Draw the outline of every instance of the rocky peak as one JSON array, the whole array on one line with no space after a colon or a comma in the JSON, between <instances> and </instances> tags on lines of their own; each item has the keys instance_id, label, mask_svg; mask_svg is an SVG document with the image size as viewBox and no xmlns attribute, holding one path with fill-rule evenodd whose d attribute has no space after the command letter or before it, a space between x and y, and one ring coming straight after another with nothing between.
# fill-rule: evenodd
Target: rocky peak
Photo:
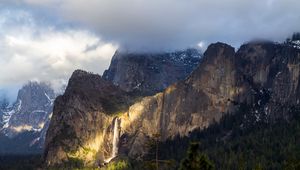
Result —
<instances>
[{"instance_id":1,"label":"rocky peak","mask_svg":"<svg viewBox=\"0 0 300 170\"><path fill-rule=\"evenodd\" d=\"M111 81L122 89L128 92L136 92L140 94L147 95L152 95L164 89L170 85L174 83L184 79L196 68L200 60L201 54L198 50L194 49L188 49L183 51L178 51L171 53L131 53L121 52L117 51L113 57L109 69L104 72L103 77L105 79Z\"/></svg>"},{"instance_id":2,"label":"rocky peak","mask_svg":"<svg viewBox=\"0 0 300 170\"><path fill-rule=\"evenodd\" d=\"M30 81L19 90L16 102L10 107L6 107L3 111L2 120L3 124L1 128L1 133L10 138L13 138L20 134L30 132L37 133L40 135L32 135L32 141L26 144L28 148L35 144L36 144L41 148L43 144L45 139L45 134L49 124L52 113L54 99L56 97L53 89L47 83L39 82L34 82ZM19 145L25 145L21 140Z\"/></svg>"},{"instance_id":3,"label":"rocky peak","mask_svg":"<svg viewBox=\"0 0 300 170\"><path fill-rule=\"evenodd\" d=\"M68 83L66 90L67 93L71 90L87 89L87 90L91 89L92 90L99 90L100 93L104 92L100 90L105 90L107 87L107 90L110 90L110 88L116 88L112 83L103 79L100 75L91 73L81 70L75 70L72 75Z\"/></svg>"},{"instance_id":4,"label":"rocky peak","mask_svg":"<svg viewBox=\"0 0 300 170\"><path fill-rule=\"evenodd\" d=\"M192 73L186 81L186 83L193 85L194 88L205 90L210 90L209 94L210 93L214 93L217 89L222 83L229 84L233 85L234 82L229 81L234 81L235 77L236 71L234 71L236 59L235 56L235 52L234 48L226 44L218 42L210 45L208 47L204 54L204 56L196 70Z\"/></svg>"},{"instance_id":5,"label":"rocky peak","mask_svg":"<svg viewBox=\"0 0 300 170\"><path fill-rule=\"evenodd\" d=\"M21 109L20 112L25 112L30 110L34 111L33 110L45 109L43 108L50 106L48 105L53 105L53 102L55 98L55 94L52 88L47 84L42 82L40 83L30 81L32 82L30 82L22 87L23 88L19 90L17 100L18 101L23 105L20 109Z\"/></svg>"},{"instance_id":6,"label":"rocky peak","mask_svg":"<svg viewBox=\"0 0 300 170\"><path fill-rule=\"evenodd\" d=\"M212 58L217 57L228 58L228 56L233 56L235 52L234 48L231 46L227 44L221 42L217 42L217 43L210 44L204 54L205 58Z\"/></svg>"},{"instance_id":7,"label":"rocky peak","mask_svg":"<svg viewBox=\"0 0 300 170\"><path fill-rule=\"evenodd\" d=\"M87 102L89 102L89 105L93 106L97 109L103 110L107 112L107 113L111 113L116 112L123 107L126 107L129 100L127 94L122 90L117 87L109 81L103 79L100 75L86 72L81 70L75 70L70 79L65 93L62 97L67 97L70 95L76 95ZM100 102L101 108L98 107Z\"/></svg>"}]
</instances>

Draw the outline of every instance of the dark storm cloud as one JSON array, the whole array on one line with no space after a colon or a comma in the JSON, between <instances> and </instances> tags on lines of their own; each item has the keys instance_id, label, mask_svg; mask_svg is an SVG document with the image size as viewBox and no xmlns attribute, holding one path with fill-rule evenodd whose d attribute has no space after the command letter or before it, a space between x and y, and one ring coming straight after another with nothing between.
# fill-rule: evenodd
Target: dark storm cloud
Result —
<instances>
[{"instance_id":1,"label":"dark storm cloud","mask_svg":"<svg viewBox=\"0 0 300 170\"><path fill-rule=\"evenodd\" d=\"M223 41L237 46L241 43L253 39L268 39L278 41L282 40L292 33L300 30L300 0L150 0L78 0L25 0L24 2L35 7L54 10L62 17L66 20L79 23L95 31L107 40L116 42L125 48L137 50L160 50L184 48L195 45L201 41L208 43L218 41Z\"/></svg>"}]
</instances>

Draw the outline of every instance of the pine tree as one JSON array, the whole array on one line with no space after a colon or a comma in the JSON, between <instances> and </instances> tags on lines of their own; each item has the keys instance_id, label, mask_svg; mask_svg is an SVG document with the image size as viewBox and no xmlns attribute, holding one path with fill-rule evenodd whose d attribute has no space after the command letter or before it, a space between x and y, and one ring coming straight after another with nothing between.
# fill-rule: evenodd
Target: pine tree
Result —
<instances>
[{"instance_id":1,"label":"pine tree","mask_svg":"<svg viewBox=\"0 0 300 170\"><path fill-rule=\"evenodd\" d=\"M187 156L186 158L182 160L179 170L213 170L214 168L213 164L211 162L206 155L200 153L199 150L199 143L191 143L189 150L188 148Z\"/></svg>"}]
</instances>

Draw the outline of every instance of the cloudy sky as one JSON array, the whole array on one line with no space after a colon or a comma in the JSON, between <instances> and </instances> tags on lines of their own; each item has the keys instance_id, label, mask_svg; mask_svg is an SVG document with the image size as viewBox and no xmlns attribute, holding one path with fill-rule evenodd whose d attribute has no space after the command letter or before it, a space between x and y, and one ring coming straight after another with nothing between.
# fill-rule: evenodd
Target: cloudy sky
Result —
<instances>
[{"instance_id":1,"label":"cloudy sky","mask_svg":"<svg viewBox=\"0 0 300 170\"><path fill-rule=\"evenodd\" d=\"M195 47L200 44L203 49L211 42L222 41L238 47L241 43L255 39L267 39L275 41L282 41L293 32L300 31L300 0L295 0L0 0L0 91L14 91L28 80L49 81L57 88L62 82L66 81L74 69L79 68L101 74L108 67L111 57L116 49L135 51L150 51L154 52L165 51Z\"/></svg>"}]
</instances>

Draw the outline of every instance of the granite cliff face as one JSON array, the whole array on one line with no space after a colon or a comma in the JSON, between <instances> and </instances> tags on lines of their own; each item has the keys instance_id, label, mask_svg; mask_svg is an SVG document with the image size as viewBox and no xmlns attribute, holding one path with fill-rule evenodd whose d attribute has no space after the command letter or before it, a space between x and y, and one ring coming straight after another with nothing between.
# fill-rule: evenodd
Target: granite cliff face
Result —
<instances>
[{"instance_id":1,"label":"granite cliff face","mask_svg":"<svg viewBox=\"0 0 300 170\"><path fill-rule=\"evenodd\" d=\"M132 97L116 86L109 82L104 80L99 76L80 71L75 71L70 80L65 94L57 98L54 109L54 114L46 137L45 162L47 166L54 166L76 161L84 165L91 165L107 161L114 154L117 139L118 154L141 160L147 152L146 144L148 140L159 134L161 142L177 135L188 136L190 132L207 127L214 122L218 122L224 114L234 113L241 103L246 103L254 106L251 115L257 121L271 122L279 118L285 117L285 113L288 108L299 103L299 87L300 51L296 48L289 46L267 42L254 42L243 45L236 53L233 47L222 43L213 44L209 46L196 70L186 79L170 86L165 90L152 96L137 99Z\"/></svg>"},{"instance_id":2,"label":"granite cliff face","mask_svg":"<svg viewBox=\"0 0 300 170\"><path fill-rule=\"evenodd\" d=\"M45 146L45 154L48 165L54 165L69 161L84 160L85 162L90 164L94 162L100 150L104 149L103 142L105 133L111 130L111 124L115 115L117 115L128 109L131 99L127 94L127 93L115 86L110 82L102 79L101 76L85 72L77 69L72 75L70 79L64 95L57 97L54 107L54 113L47 134ZM104 153L108 155L110 153Z\"/></svg>"},{"instance_id":3,"label":"granite cliff face","mask_svg":"<svg viewBox=\"0 0 300 170\"><path fill-rule=\"evenodd\" d=\"M200 60L201 54L198 50L194 49L187 49L187 50L170 53L161 53L157 54L145 53L136 53L116 52L112 59L109 69L104 72L103 77L105 79L111 81L122 89L128 92L135 92L139 94L148 95L152 95L165 89L170 85L186 78L197 66Z\"/></svg>"},{"instance_id":4,"label":"granite cliff face","mask_svg":"<svg viewBox=\"0 0 300 170\"><path fill-rule=\"evenodd\" d=\"M3 104L3 107L1 109L2 112L1 119L2 124L0 130L1 135L4 135L12 140L19 135L23 133L32 133L32 135L28 134L33 139L28 143L20 141L15 141L20 143L18 145L28 145L27 147L29 148L34 145L42 149L45 139L46 131L48 127L52 113L53 104L55 97L54 91L50 86L45 83L30 82L25 85L19 90L16 102L11 106L7 104ZM14 152L13 150L9 152Z\"/></svg>"}]
</instances>

